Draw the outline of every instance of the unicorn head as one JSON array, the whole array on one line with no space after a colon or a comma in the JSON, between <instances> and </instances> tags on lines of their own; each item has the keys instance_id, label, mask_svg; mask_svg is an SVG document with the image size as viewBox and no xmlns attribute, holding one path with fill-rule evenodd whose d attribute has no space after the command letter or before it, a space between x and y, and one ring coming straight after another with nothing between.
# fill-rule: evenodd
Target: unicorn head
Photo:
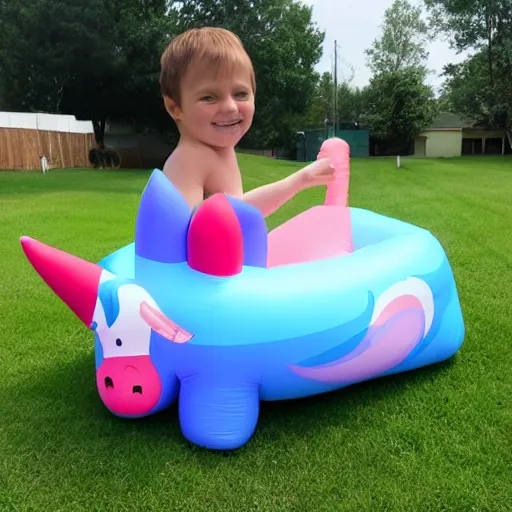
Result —
<instances>
[{"instance_id":1,"label":"unicorn head","mask_svg":"<svg viewBox=\"0 0 512 512\"><path fill-rule=\"evenodd\" d=\"M106 281L101 282L93 318L93 328L102 349L103 360L97 370L96 379L99 393L106 406L115 413L125 415L141 415L153 410L162 396L162 378L150 356L150 346L155 335L177 344L188 343L194 336L165 316L150 294L141 286L127 280L119 280L106 275Z\"/></svg>"},{"instance_id":2,"label":"unicorn head","mask_svg":"<svg viewBox=\"0 0 512 512\"><path fill-rule=\"evenodd\" d=\"M102 360L97 370L97 384L100 396L107 407L115 414L133 416L148 414L159 404L163 393L162 377L150 355L151 344L157 337L178 345L189 343L194 335L172 320L172 314L164 314L166 304L157 304L143 283L161 281L162 275L147 275L148 272L156 272L163 267L142 266L137 270L137 262L152 261L167 265L187 263L194 271L216 276L229 277L240 273L244 265L266 267L267 233L263 216L255 209L238 200L217 194L202 203L193 216L186 202L161 171L154 171L141 199L136 225L135 244L135 280L121 278L97 265L27 237L21 237L21 244L30 263L48 285L88 328L93 329L102 351Z\"/></svg>"},{"instance_id":3,"label":"unicorn head","mask_svg":"<svg viewBox=\"0 0 512 512\"><path fill-rule=\"evenodd\" d=\"M93 329L102 348L103 360L97 370L97 384L99 393L106 406L116 414L133 416L146 414L152 411L160 399L162 392L162 380L150 356L150 344L153 333L169 342L182 344L191 340L193 335L166 316L148 292L141 286L130 280L118 280L115 276L96 265L24 236L21 241L25 254L38 273L88 328Z\"/></svg>"}]
</instances>

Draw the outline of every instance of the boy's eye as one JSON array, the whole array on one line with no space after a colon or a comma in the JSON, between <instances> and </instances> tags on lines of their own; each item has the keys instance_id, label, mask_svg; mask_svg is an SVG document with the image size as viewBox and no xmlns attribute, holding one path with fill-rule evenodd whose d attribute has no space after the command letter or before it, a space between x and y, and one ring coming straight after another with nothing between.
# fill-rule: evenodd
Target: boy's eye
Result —
<instances>
[{"instance_id":1,"label":"boy's eye","mask_svg":"<svg viewBox=\"0 0 512 512\"><path fill-rule=\"evenodd\" d=\"M205 96L201 98L201 101L209 101L213 100L213 97L211 96Z\"/></svg>"},{"instance_id":2,"label":"boy's eye","mask_svg":"<svg viewBox=\"0 0 512 512\"><path fill-rule=\"evenodd\" d=\"M243 98L247 97L248 95L249 94L245 91L241 91L236 94L236 97Z\"/></svg>"}]
</instances>

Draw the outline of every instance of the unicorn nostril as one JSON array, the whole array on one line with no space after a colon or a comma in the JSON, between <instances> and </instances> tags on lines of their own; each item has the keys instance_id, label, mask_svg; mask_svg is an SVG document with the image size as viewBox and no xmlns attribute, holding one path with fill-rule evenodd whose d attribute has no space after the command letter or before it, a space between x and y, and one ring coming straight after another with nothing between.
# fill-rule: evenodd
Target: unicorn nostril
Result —
<instances>
[{"instance_id":1,"label":"unicorn nostril","mask_svg":"<svg viewBox=\"0 0 512 512\"><path fill-rule=\"evenodd\" d=\"M112 387L113 388L114 388L114 384L111 378L110 377L106 377L105 380L105 384L106 388Z\"/></svg>"},{"instance_id":2,"label":"unicorn nostril","mask_svg":"<svg viewBox=\"0 0 512 512\"><path fill-rule=\"evenodd\" d=\"M142 394L142 386L138 385L134 386L133 385L132 392L133 394L137 393Z\"/></svg>"}]
</instances>

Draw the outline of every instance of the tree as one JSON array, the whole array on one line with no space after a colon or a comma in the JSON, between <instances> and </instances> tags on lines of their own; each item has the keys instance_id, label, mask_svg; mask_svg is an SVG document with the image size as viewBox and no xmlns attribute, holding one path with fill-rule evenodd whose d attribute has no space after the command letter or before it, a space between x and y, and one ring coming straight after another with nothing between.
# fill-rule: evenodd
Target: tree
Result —
<instances>
[{"instance_id":1,"label":"tree","mask_svg":"<svg viewBox=\"0 0 512 512\"><path fill-rule=\"evenodd\" d=\"M109 2L102 0L25 0L21 2L0 2L0 89L4 90L4 105L12 110L75 114L78 118L93 119L97 141L102 143L106 118L112 116L133 120L141 117L156 116L162 110L158 87L159 58L168 29L165 0L113 0Z\"/></svg>"},{"instance_id":2,"label":"tree","mask_svg":"<svg viewBox=\"0 0 512 512\"><path fill-rule=\"evenodd\" d=\"M441 32L445 33L450 37L452 45L460 51L473 50L474 54L461 67L448 67L447 72L450 77L446 87L454 88L459 96L464 89L469 98L478 96L478 100L473 101L474 109L470 112L474 118L488 119L493 125L501 118L502 127L510 129L512 125L512 0L424 0L430 14L431 25ZM482 89L482 94L477 94L475 87L477 81ZM475 83L471 83L474 77Z\"/></svg>"},{"instance_id":3,"label":"tree","mask_svg":"<svg viewBox=\"0 0 512 512\"><path fill-rule=\"evenodd\" d=\"M437 115L436 102L432 88L423 83L423 73L418 68L409 68L403 70L378 74L371 79L369 87L365 92L366 113L364 119L364 124L370 128L373 135L388 145L407 147L419 133L430 125Z\"/></svg>"},{"instance_id":4,"label":"tree","mask_svg":"<svg viewBox=\"0 0 512 512\"><path fill-rule=\"evenodd\" d=\"M319 79L315 88L315 92L309 108L304 115L301 121L300 128L305 129L319 128L324 126L327 118L328 125L332 125L334 114L334 87L333 76L328 72L324 72ZM363 90L356 87L352 87L349 80L345 80L338 85L337 100L337 116L338 122L359 122L364 111L364 99Z\"/></svg>"},{"instance_id":5,"label":"tree","mask_svg":"<svg viewBox=\"0 0 512 512\"><path fill-rule=\"evenodd\" d=\"M301 120L309 108L314 97L318 76L314 69L321 56L324 33L319 31L312 22L312 8L293 0L218 0L184 0L172 4L171 11L177 19L177 30L181 32L189 28L208 25L223 27L233 31L239 36L253 62L257 78L256 111L253 125L247 137L261 147L276 146L293 146L295 133L300 128Z\"/></svg>"},{"instance_id":6,"label":"tree","mask_svg":"<svg viewBox=\"0 0 512 512\"><path fill-rule=\"evenodd\" d=\"M424 48L428 37L428 28L421 16L421 9L413 6L406 0L395 0L392 6L386 10L382 36L380 40L375 40L366 52L369 66L374 74L369 86L363 93L365 108L363 123L371 129L372 135L386 145L404 149L409 146L416 135L431 124L437 113L437 102L432 88L424 83L427 73L425 62L428 55Z\"/></svg>"},{"instance_id":7,"label":"tree","mask_svg":"<svg viewBox=\"0 0 512 512\"><path fill-rule=\"evenodd\" d=\"M452 64L445 66L444 74L447 78L443 85L442 96L446 108L479 126L496 127L502 127L506 125L507 99L505 94L495 95L497 83L492 87L489 80L487 64L487 56L485 51L481 51L459 64Z\"/></svg>"},{"instance_id":8,"label":"tree","mask_svg":"<svg viewBox=\"0 0 512 512\"><path fill-rule=\"evenodd\" d=\"M428 37L428 26L421 18L421 9L413 6L406 0L395 0L390 8L385 11L385 16L382 35L380 39L375 39L370 47L365 52L367 56L368 65L374 74L400 71L410 67L424 68L423 64L429 55L425 49Z\"/></svg>"},{"instance_id":9,"label":"tree","mask_svg":"<svg viewBox=\"0 0 512 512\"><path fill-rule=\"evenodd\" d=\"M300 129L316 128L323 127L326 119L331 119L333 115L333 78L330 72L324 72L318 79L311 102L301 121Z\"/></svg>"},{"instance_id":10,"label":"tree","mask_svg":"<svg viewBox=\"0 0 512 512\"><path fill-rule=\"evenodd\" d=\"M352 87L349 83L343 82L338 86L337 109L339 122L359 122L363 115L365 107L364 102L364 90L356 87Z\"/></svg>"}]
</instances>

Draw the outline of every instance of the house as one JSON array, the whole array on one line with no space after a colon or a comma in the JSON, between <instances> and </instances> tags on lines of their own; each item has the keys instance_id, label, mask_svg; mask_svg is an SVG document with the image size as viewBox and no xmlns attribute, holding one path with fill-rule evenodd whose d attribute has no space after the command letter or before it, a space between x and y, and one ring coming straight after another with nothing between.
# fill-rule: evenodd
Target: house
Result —
<instances>
[{"instance_id":1,"label":"house","mask_svg":"<svg viewBox=\"0 0 512 512\"><path fill-rule=\"evenodd\" d=\"M477 127L470 123L463 120L455 114L449 113L442 113L431 126L416 137L414 143L414 157L443 157L447 158L468 155L512 154L510 133L508 136L504 129L490 129Z\"/></svg>"}]
</instances>

